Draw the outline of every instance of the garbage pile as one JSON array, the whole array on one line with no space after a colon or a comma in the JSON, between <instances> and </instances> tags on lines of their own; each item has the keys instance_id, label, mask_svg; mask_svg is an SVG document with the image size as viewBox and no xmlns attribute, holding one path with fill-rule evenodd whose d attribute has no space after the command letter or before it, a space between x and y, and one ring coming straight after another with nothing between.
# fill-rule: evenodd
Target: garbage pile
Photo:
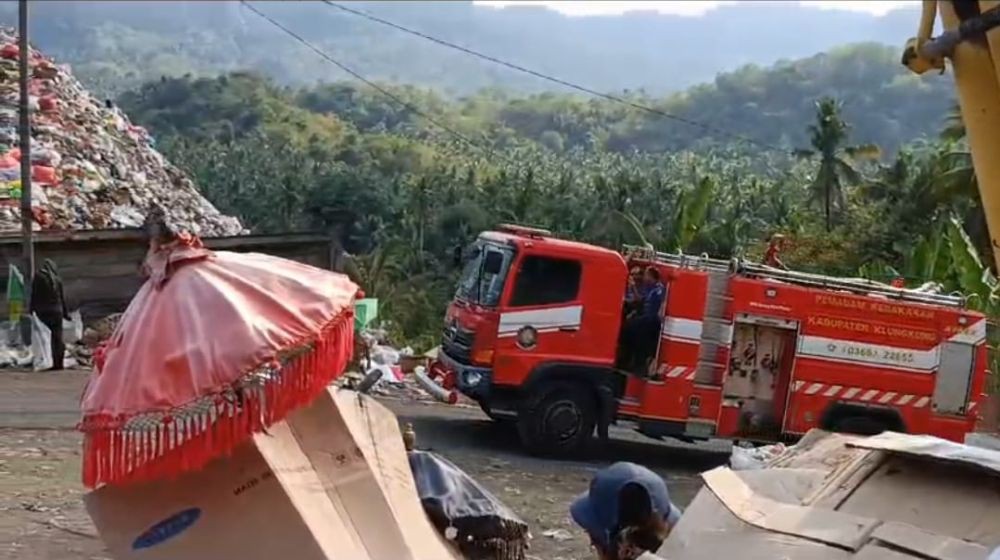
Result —
<instances>
[{"instance_id":1,"label":"garbage pile","mask_svg":"<svg viewBox=\"0 0 1000 560\"><path fill-rule=\"evenodd\" d=\"M191 180L153 148L153 139L144 128L132 124L124 114L109 101L103 103L87 92L64 65L58 65L32 48L29 64L32 74L29 90L29 108L32 114L32 211L35 230L74 230L131 228L141 226L146 213L154 202L165 208L170 225L204 236L238 235L244 231L238 219L223 215L197 191ZM14 31L0 28L0 233L20 230L20 152L18 148L19 52Z\"/></svg>"},{"instance_id":2,"label":"garbage pile","mask_svg":"<svg viewBox=\"0 0 1000 560\"><path fill-rule=\"evenodd\" d=\"M123 314L115 313L96 321L82 328L82 335L73 340L67 342L67 352L76 367L89 368L93 366L94 354L103 342L110 338Z\"/></svg>"},{"instance_id":3,"label":"garbage pile","mask_svg":"<svg viewBox=\"0 0 1000 560\"><path fill-rule=\"evenodd\" d=\"M389 342L387 333L383 329L369 328L358 332L359 346L356 355L355 371L349 371L342 377L341 385L367 394L404 400L431 403L440 400L419 385L417 377L425 370L431 353L417 354L410 346L398 350Z\"/></svg>"}]
</instances>

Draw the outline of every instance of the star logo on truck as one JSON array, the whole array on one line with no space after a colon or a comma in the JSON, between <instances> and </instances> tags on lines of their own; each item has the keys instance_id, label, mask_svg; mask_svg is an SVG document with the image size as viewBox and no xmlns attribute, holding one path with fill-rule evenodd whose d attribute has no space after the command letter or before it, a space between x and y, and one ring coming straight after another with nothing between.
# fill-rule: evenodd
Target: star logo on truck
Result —
<instances>
[{"instance_id":1,"label":"star logo on truck","mask_svg":"<svg viewBox=\"0 0 1000 560\"><path fill-rule=\"evenodd\" d=\"M832 343L830 343L827 345L827 349L829 352L833 352L836 351L837 348L836 344Z\"/></svg>"}]
</instances>

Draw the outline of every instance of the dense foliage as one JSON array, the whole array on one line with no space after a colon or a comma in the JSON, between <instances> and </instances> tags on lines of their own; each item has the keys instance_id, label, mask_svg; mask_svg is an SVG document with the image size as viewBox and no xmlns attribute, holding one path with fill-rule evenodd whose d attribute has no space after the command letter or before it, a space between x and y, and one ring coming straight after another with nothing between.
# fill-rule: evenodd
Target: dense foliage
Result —
<instances>
[{"instance_id":1,"label":"dense foliage","mask_svg":"<svg viewBox=\"0 0 1000 560\"><path fill-rule=\"evenodd\" d=\"M986 270L959 256L984 252L981 262L990 262L989 247L960 129L948 139L912 142L880 162L855 142L855 128L838 100L814 98L799 125L804 151L762 150L755 146L708 139L687 149L613 149L609 131L641 137L643 118L618 106L551 94L521 99L490 92L454 102L412 86L392 90L475 144L469 145L374 91L339 83L301 90L279 87L259 76L242 73L211 79L163 79L122 96L119 103L137 120L151 127L168 156L190 172L210 200L257 231L324 230L332 232L355 258L356 274L366 290L380 299L397 338L418 346L432 345L455 280L454 249L471 241L478 232L506 221L543 226L564 235L605 245L648 242L660 249L759 258L766 238L779 231L793 240L783 260L795 268L846 275L863 274L885 282L901 274L914 284L936 279L951 289L971 290L971 278ZM946 250L928 250L955 215L971 236L969 244L952 232ZM988 289L981 301L993 300Z\"/></svg>"}]
</instances>

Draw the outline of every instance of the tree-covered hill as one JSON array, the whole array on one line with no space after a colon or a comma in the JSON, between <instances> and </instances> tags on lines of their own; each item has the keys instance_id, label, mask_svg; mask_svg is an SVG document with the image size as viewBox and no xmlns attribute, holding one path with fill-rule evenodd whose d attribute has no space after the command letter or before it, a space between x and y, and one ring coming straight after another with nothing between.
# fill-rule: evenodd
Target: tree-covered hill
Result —
<instances>
[{"instance_id":1,"label":"tree-covered hill","mask_svg":"<svg viewBox=\"0 0 1000 560\"><path fill-rule=\"evenodd\" d=\"M642 12L596 17L569 17L538 7L496 9L458 0L438 1L351 2L351 6L454 42L603 91L643 90L660 95L712 80L716 74L748 64L769 65L781 59L798 59L848 43L874 41L898 48L915 32L920 11L911 9L898 10L881 17L860 13L812 8L792 1L735 3L712 11L701 18ZM208 75L252 68L284 84L299 86L345 79L343 74L235 1L154 0L47 0L31 2L32 34L37 45L59 59L73 64L84 83L102 93L115 94L161 76ZM532 93L554 89L552 84L477 60L466 55L337 10L319 1L254 2L254 5L336 57L375 80L432 86L448 95L471 93L488 86ZM0 22L16 24L16 2L0 2Z\"/></svg>"},{"instance_id":2,"label":"tree-covered hill","mask_svg":"<svg viewBox=\"0 0 1000 560\"><path fill-rule=\"evenodd\" d=\"M783 62L770 67L749 66L717 76L714 81L665 98L632 94L629 100L706 125L705 129L611 101L574 94L549 92L527 96L491 89L453 100L433 90L412 86L389 86L395 94L428 115L489 146L505 147L528 139L556 152L579 148L596 148L622 153L634 151L662 152L720 143L739 143L742 136L773 147L798 148L808 140L802 123L810 120L816 99L828 95L842 101L844 117L854 125L853 136L859 142L879 144L885 152L893 152L902 142L937 133L954 99L951 79L946 76L913 77L899 64L897 50L873 44L859 44L800 60ZM443 133L410 109L370 88L342 82L301 89L289 89L253 73L211 78L159 79L120 97L127 112L161 132L196 130L211 133L246 129L262 119L301 120L300 125L317 134L329 134L332 124L321 119L305 119L304 113L329 115L365 131L383 130L418 135ZM280 97L288 107L274 105Z\"/></svg>"}]
</instances>

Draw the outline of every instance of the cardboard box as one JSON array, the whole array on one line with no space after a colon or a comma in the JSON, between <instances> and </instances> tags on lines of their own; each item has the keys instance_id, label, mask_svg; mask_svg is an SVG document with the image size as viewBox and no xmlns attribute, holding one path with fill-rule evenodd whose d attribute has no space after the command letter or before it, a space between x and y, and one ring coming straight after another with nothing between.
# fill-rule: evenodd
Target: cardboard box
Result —
<instances>
[{"instance_id":1,"label":"cardboard box","mask_svg":"<svg viewBox=\"0 0 1000 560\"><path fill-rule=\"evenodd\" d=\"M1000 540L1000 452L967 446L931 437L888 433L867 438L812 432L794 447L761 470L736 472L722 467L704 474L705 484L659 552L661 557L682 560L737 558L744 560L791 558L807 560L984 560Z\"/></svg>"},{"instance_id":2,"label":"cardboard box","mask_svg":"<svg viewBox=\"0 0 1000 560\"><path fill-rule=\"evenodd\" d=\"M229 457L212 462L204 469L173 480L123 486L106 486L84 496L85 505L110 553L116 560L269 560L285 558L300 560L361 559L368 558L347 519L330 501L317 474L285 422L269 428L269 435L259 434Z\"/></svg>"},{"instance_id":3,"label":"cardboard box","mask_svg":"<svg viewBox=\"0 0 1000 560\"><path fill-rule=\"evenodd\" d=\"M444 541L425 515L419 500L397 419L391 412L372 398L350 391L331 388L311 405L293 413L288 421L303 451L312 463L332 503L350 517L370 558L400 560L444 560L461 558L451 545Z\"/></svg>"},{"instance_id":4,"label":"cardboard box","mask_svg":"<svg viewBox=\"0 0 1000 560\"><path fill-rule=\"evenodd\" d=\"M294 412L288 419L255 436L230 457L213 461L206 469L172 480L139 485L103 487L85 496L86 507L115 560L272 560L276 558L303 560L456 560L461 557L433 528L420 505L397 420L389 410L372 399L355 393L330 389L309 406Z\"/></svg>"}]
</instances>

